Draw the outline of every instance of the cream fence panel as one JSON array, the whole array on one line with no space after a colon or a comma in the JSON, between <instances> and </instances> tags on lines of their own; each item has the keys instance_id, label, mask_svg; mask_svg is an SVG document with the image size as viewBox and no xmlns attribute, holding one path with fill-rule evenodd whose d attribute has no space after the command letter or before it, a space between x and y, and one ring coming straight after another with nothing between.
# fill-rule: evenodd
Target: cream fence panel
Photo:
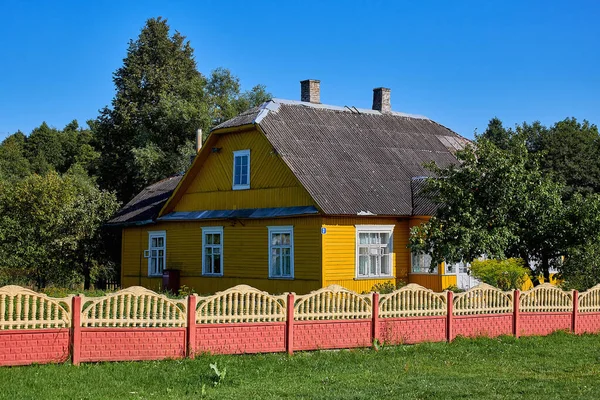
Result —
<instances>
[{"instance_id":1,"label":"cream fence panel","mask_svg":"<svg viewBox=\"0 0 600 400\"><path fill-rule=\"evenodd\" d=\"M504 292L497 288L487 284L482 283L462 293L456 294L453 301L453 315L460 315L493 314L509 313L513 313L513 301L514 297L513 292Z\"/></svg>"},{"instance_id":2,"label":"cream fence panel","mask_svg":"<svg viewBox=\"0 0 600 400\"><path fill-rule=\"evenodd\" d=\"M305 295L298 296L295 302L294 309L294 320L321 320L344 319L360 319L371 318L372 314L372 294L359 295L338 285L331 285L327 287L317 290Z\"/></svg>"},{"instance_id":3,"label":"cream fence panel","mask_svg":"<svg viewBox=\"0 0 600 400\"><path fill-rule=\"evenodd\" d=\"M64 298L51 298L44 294L41 294L19 286L9 285L0 288L0 330L30 329L51 328L66 328L70 327L71 319L71 300L73 296L69 296Z\"/></svg>"},{"instance_id":4,"label":"cream fence panel","mask_svg":"<svg viewBox=\"0 0 600 400\"><path fill-rule=\"evenodd\" d=\"M579 295L578 304L578 311L583 313L590 312L600 312L600 283L584 292Z\"/></svg>"},{"instance_id":5,"label":"cream fence panel","mask_svg":"<svg viewBox=\"0 0 600 400\"><path fill-rule=\"evenodd\" d=\"M379 316L382 318L393 318L422 316L443 316L447 314L447 301L445 293L436 293L417 284L408 284L400 289L388 294L381 295L379 305Z\"/></svg>"},{"instance_id":6,"label":"cream fence panel","mask_svg":"<svg viewBox=\"0 0 600 400\"><path fill-rule=\"evenodd\" d=\"M572 311L573 308L572 293L566 292L549 283L545 283L527 291L522 293L520 299L520 312L567 312Z\"/></svg>"},{"instance_id":7,"label":"cream fence panel","mask_svg":"<svg viewBox=\"0 0 600 400\"><path fill-rule=\"evenodd\" d=\"M81 327L187 327L186 313L187 306L185 300L179 300L171 299L142 287L133 286L99 298L82 296Z\"/></svg>"},{"instance_id":8,"label":"cream fence panel","mask_svg":"<svg viewBox=\"0 0 600 400\"><path fill-rule=\"evenodd\" d=\"M197 296L198 302L196 310L196 322L201 324L212 323L238 323L261 322L274 322L286 320L287 295L272 295L266 292L259 290L247 285L239 285L224 291L218 292L213 296L203 297Z\"/></svg>"}]
</instances>

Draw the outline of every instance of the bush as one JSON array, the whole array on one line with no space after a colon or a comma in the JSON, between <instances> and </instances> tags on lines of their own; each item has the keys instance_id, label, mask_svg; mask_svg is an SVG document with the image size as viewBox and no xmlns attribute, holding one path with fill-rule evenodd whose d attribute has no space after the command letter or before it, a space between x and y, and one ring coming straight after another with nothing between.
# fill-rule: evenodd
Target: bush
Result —
<instances>
[{"instance_id":1,"label":"bush","mask_svg":"<svg viewBox=\"0 0 600 400\"><path fill-rule=\"evenodd\" d=\"M393 281L386 281L388 282L379 283L375 284L371 289L371 292L377 292L381 294L385 294L392 293L392 292L405 286L407 282L401 281L400 281L396 284L393 283Z\"/></svg>"},{"instance_id":2,"label":"bush","mask_svg":"<svg viewBox=\"0 0 600 400\"><path fill-rule=\"evenodd\" d=\"M592 242L591 244L569 249L569 253L564 262L560 267L560 276L563 280L561 286L565 289L576 289L580 291L584 291L600 283L600 245Z\"/></svg>"},{"instance_id":3,"label":"bush","mask_svg":"<svg viewBox=\"0 0 600 400\"><path fill-rule=\"evenodd\" d=\"M527 278L529 271L524 265L523 259L510 258L505 260L497 260L493 259L480 261L478 260L472 262L470 268L472 276L483 282L496 287L502 290L520 289L523 285Z\"/></svg>"}]
</instances>

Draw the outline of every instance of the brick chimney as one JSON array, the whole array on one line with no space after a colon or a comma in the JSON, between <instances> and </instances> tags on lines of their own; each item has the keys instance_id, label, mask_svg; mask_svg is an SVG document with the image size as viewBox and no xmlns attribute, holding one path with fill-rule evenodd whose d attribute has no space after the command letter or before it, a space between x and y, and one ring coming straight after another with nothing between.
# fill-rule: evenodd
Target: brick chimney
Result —
<instances>
[{"instance_id":1,"label":"brick chimney","mask_svg":"<svg viewBox=\"0 0 600 400\"><path fill-rule=\"evenodd\" d=\"M391 113L391 104L390 97L391 89L381 87L373 89L373 102L372 109L379 111L383 113Z\"/></svg>"},{"instance_id":2,"label":"brick chimney","mask_svg":"<svg viewBox=\"0 0 600 400\"><path fill-rule=\"evenodd\" d=\"M310 80L305 80L301 81L301 101L305 102L316 103L320 103L320 80L312 80L308 79Z\"/></svg>"}]
</instances>

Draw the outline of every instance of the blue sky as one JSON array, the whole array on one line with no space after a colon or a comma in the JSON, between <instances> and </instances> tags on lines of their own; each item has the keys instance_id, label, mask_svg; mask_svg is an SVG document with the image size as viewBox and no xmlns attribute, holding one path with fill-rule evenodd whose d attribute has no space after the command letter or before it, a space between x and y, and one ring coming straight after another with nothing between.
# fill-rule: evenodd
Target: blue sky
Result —
<instances>
[{"instance_id":1,"label":"blue sky","mask_svg":"<svg viewBox=\"0 0 600 400\"><path fill-rule=\"evenodd\" d=\"M510 126L524 121L551 124L571 115L600 125L600 2L596 1L354 1L251 2L247 1L172 1L150 2L110 1L36 2L0 0L0 12L3 16L0 34L0 140L19 129L27 134L43 121L60 129L74 118L82 123L97 116L100 108L109 104L114 94L112 74L123 62L129 39L135 39L147 18L161 16L167 18L170 26L186 36L194 49L199 70L205 74L220 66L228 68L241 79L242 86L247 89L258 83L263 83L276 98L299 99L299 80L320 78L322 103L370 108L373 88L383 86L392 88L392 106L394 110L425 115L467 137L484 130L490 118L497 116Z\"/></svg>"}]
</instances>

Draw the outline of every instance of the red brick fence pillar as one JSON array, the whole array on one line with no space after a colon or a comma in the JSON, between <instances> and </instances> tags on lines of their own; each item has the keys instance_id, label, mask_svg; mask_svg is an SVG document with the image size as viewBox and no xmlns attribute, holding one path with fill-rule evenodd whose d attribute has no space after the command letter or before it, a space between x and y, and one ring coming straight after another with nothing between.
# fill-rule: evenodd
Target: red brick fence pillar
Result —
<instances>
[{"instance_id":1,"label":"red brick fence pillar","mask_svg":"<svg viewBox=\"0 0 600 400\"><path fill-rule=\"evenodd\" d=\"M293 355L293 339L294 317L294 308L295 298L294 293L289 293L287 297L287 310L286 333L286 349L289 355Z\"/></svg>"},{"instance_id":2,"label":"red brick fence pillar","mask_svg":"<svg viewBox=\"0 0 600 400\"><path fill-rule=\"evenodd\" d=\"M520 291L518 290L514 290L513 297L513 334L517 339L520 335L519 322L519 318L520 310L519 312L520 295Z\"/></svg>"},{"instance_id":3,"label":"red brick fence pillar","mask_svg":"<svg viewBox=\"0 0 600 400\"><path fill-rule=\"evenodd\" d=\"M578 292L577 290L573 290L573 294L572 299L573 303L573 307L572 322L571 331L576 334L577 332L578 307Z\"/></svg>"},{"instance_id":4,"label":"red brick fence pillar","mask_svg":"<svg viewBox=\"0 0 600 400\"><path fill-rule=\"evenodd\" d=\"M187 348L186 353L188 358L194 358L196 351L196 307L197 299L195 295L189 295L188 298L187 321L187 341L186 339Z\"/></svg>"},{"instance_id":5,"label":"red brick fence pillar","mask_svg":"<svg viewBox=\"0 0 600 400\"><path fill-rule=\"evenodd\" d=\"M375 346L375 341L379 341L379 336L378 338L380 321L379 316L379 300L380 294L376 292L372 294L372 324L371 341Z\"/></svg>"},{"instance_id":6,"label":"red brick fence pillar","mask_svg":"<svg viewBox=\"0 0 600 400\"><path fill-rule=\"evenodd\" d=\"M453 298L454 293L448 290L447 295L447 315L446 334L446 338L448 342L452 341L453 337Z\"/></svg>"},{"instance_id":7,"label":"red brick fence pillar","mask_svg":"<svg viewBox=\"0 0 600 400\"><path fill-rule=\"evenodd\" d=\"M76 296L72 298L71 317L71 335L72 357L72 361L73 365L80 365L81 343L81 297Z\"/></svg>"}]
</instances>

